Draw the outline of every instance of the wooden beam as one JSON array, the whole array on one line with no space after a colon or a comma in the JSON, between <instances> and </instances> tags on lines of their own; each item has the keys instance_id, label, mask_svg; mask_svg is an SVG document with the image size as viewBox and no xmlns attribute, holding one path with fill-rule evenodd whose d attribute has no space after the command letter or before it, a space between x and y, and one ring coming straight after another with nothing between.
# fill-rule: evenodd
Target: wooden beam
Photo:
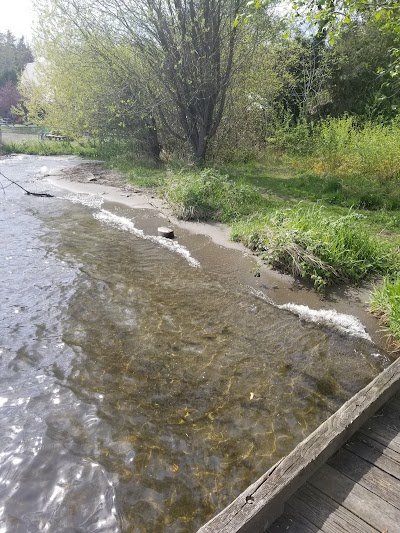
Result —
<instances>
[{"instance_id":1,"label":"wooden beam","mask_svg":"<svg viewBox=\"0 0 400 533\"><path fill-rule=\"evenodd\" d=\"M380 374L368 385L349 400L335 413L304 440L287 456L282 459L243 492L225 509L199 529L198 533L263 533L282 513L285 502L359 429L362 425L400 389L400 358Z\"/></svg>"}]
</instances>

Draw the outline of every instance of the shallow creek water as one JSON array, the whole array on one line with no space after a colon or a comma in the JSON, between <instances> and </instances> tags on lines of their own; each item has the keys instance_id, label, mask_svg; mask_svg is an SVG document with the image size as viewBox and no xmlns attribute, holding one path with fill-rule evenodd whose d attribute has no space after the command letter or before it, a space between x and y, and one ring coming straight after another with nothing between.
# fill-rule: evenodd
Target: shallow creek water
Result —
<instances>
[{"instance_id":1,"label":"shallow creek water","mask_svg":"<svg viewBox=\"0 0 400 533\"><path fill-rule=\"evenodd\" d=\"M1 284L0 301L0 532L193 532L285 454L389 363L384 352L364 335L349 335L325 324L312 323L283 308L275 307L249 290L223 250L209 243L207 254L194 238L191 250L156 240L154 214L134 211L99 199L52 189L58 198L29 197L12 185L0 193ZM49 185L34 179L41 167L59 168L78 163L74 159L18 156L0 161L0 171L32 190L41 191Z\"/></svg>"}]
</instances>

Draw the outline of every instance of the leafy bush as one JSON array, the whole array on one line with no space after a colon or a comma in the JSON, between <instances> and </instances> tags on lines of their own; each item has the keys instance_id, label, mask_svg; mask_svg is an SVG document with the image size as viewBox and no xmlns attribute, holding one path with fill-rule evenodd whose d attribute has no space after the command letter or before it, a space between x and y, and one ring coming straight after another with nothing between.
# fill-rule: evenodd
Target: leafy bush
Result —
<instances>
[{"instance_id":1,"label":"leafy bush","mask_svg":"<svg viewBox=\"0 0 400 533\"><path fill-rule=\"evenodd\" d=\"M281 122L274 125L273 135L268 138L267 140L269 144L293 154L306 154L312 151L314 143L314 127L313 123L307 122L305 119L301 118L294 122L292 115L283 116Z\"/></svg>"},{"instance_id":2,"label":"leafy bush","mask_svg":"<svg viewBox=\"0 0 400 533\"><path fill-rule=\"evenodd\" d=\"M240 240L257 252L272 266L289 273L312 280L316 288L320 290L329 284L348 281L358 282L373 273L387 273L399 268L400 262L393 246L375 236L371 236L363 222L363 216L350 211L347 215L338 217L326 216L322 207L306 207L299 205L294 208L275 211L272 215L252 217L235 225L232 235L233 240Z\"/></svg>"},{"instance_id":3,"label":"leafy bush","mask_svg":"<svg viewBox=\"0 0 400 533\"><path fill-rule=\"evenodd\" d=\"M332 174L337 173L343 164L348 158L350 154L350 148L355 134L354 123L354 118L346 116L338 119L328 119L320 123L319 127L316 131L314 137L314 153L318 156L319 170L327 174Z\"/></svg>"},{"instance_id":4,"label":"leafy bush","mask_svg":"<svg viewBox=\"0 0 400 533\"><path fill-rule=\"evenodd\" d=\"M341 205L354 206L369 209L395 209L400 207L400 124L398 120L389 125L366 123L359 127L353 118L347 116L336 119L330 119L323 121L315 131L313 140L314 148L308 162L316 175L330 179L335 178L339 180L340 186L334 201Z\"/></svg>"},{"instance_id":5,"label":"leafy bush","mask_svg":"<svg viewBox=\"0 0 400 533\"><path fill-rule=\"evenodd\" d=\"M166 199L171 205L175 214L180 218L186 220L214 220L227 222L249 214L266 202L254 187L241 181L234 181L212 169L205 169L200 171L169 173L162 187L162 192Z\"/></svg>"}]
</instances>

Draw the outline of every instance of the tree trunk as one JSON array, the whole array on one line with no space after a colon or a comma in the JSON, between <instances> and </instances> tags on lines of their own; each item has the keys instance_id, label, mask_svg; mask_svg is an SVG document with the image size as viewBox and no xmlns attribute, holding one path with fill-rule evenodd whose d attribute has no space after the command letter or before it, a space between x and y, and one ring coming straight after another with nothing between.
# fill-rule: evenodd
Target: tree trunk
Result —
<instances>
[{"instance_id":1,"label":"tree trunk","mask_svg":"<svg viewBox=\"0 0 400 533\"><path fill-rule=\"evenodd\" d=\"M160 162L160 156L162 147L159 141L156 123L154 116L151 116L150 125L147 125L148 132L148 136L149 148L150 154L154 160L158 163Z\"/></svg>"}]
</instances>

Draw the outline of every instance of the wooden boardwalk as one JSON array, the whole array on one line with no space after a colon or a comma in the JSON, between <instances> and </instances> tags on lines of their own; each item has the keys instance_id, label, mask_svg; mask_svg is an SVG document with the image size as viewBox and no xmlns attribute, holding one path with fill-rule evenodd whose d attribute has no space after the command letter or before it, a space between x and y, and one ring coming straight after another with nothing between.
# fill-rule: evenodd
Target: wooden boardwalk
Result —
<instances>
[{"instance_id":1,"label":"wooden boardwalk","mask_svg":"<svg viewBox=\"0 0 400 533\"><path fill-rule=\"evenodd\" d=\"M288 455L282 459L248 488L220 513L201 528L198 533L311 533L315 532L336 533L400 533L400 358L347 402Z\"/></svg>"},{"instance_id":2,"label":"wooden boardwalk","mask_svg":"<svg viewBox=\"0 0 400 533\"><path fill-rule=\"evenodd\" d=\"M393 533L400 532L400 394L396 394L375 416L370 418L350 440L331 458L286 502L284 514L267 529L267 533L302 533L325 532L373 533L380 532Z\"/></svg>"}]
</instances>

